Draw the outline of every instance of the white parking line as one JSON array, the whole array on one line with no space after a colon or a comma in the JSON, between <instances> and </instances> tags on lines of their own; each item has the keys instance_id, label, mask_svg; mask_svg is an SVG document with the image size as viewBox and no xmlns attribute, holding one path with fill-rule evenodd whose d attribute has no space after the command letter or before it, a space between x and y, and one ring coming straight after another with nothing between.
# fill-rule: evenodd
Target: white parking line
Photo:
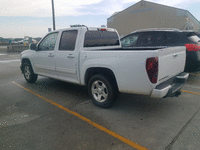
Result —
<instances>
[{"instance_id":1,"label":"white parking line","mask_svg":"<svg viewBox=\"0 0 200 150\"><path fill-rule=\"evenodd\" d=\"M0 56L3 55L8 55L6 54L0 54Z\"/></svg>"},{"instance_id":2,"label":"white parking line","mask_svg":"<svg viewBox=\"0 0 200 150\"><path fill-rule=\"evenodd\" d=\"M0 63L6 63L15 62L19 62L20 60L21 59L17 59L13 60L1 60Z\"/></svg>"}]
</instances>

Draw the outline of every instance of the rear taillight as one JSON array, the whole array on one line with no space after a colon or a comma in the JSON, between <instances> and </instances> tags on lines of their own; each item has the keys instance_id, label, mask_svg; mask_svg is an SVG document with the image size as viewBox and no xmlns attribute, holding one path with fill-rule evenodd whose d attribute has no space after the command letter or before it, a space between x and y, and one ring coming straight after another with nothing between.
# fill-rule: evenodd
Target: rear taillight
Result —
<instances>
[{"instance_id":1,"label":"rear taillight","mask_svg":"<svg viewBox=\"0 0 200 150\"><path fill-rule=\"evenodd\" d=\"M150 57L152 58L148 58L146 61L146 70L149 78L152 83L157 83L158 73L158 57Z\"/></svg>"},{"instance_id":2,"label":"rear taillight","mask_svg":"<svg viewBox=\"0 0 200 150\"><path fill-rule=\"evenodd\" d=\"M188 51L200 51L200 46L199 46L195 44L185 44L186 47Z\"/></svg>"}]
</instances>

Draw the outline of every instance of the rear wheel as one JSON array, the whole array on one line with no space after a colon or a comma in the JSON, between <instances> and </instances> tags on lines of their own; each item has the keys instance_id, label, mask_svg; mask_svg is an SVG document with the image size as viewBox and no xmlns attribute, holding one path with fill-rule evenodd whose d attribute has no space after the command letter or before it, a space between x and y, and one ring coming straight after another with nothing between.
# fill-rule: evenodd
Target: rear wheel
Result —
<instances>
[{"instance_id":1,"label":"rear wheel","mask_svg":"<svg viewBox=\"0 0 200 150\"><path fill-rule=\"evenodd\" d=\"M23 64L23 71L24 77L28 83L34 83L37 79L38 75L34 73L32 67L30 63L26 62Z\"/></svg>"},{"instance_id":2,"label":"rear wheel","mask_svg":"<svg viewBox=\"0 0 200 150\"><path fill-rule=\"evenodd\" d=\"M116 87L114 85L116 84L114 84L108 80L105 76L101 75L95 75L89 80L88 87L88 92L90 97L94 103L98 106L103 108L107 108L112 106L116 99L117 95L118 92Z\"/></svg>"}]
</instances>

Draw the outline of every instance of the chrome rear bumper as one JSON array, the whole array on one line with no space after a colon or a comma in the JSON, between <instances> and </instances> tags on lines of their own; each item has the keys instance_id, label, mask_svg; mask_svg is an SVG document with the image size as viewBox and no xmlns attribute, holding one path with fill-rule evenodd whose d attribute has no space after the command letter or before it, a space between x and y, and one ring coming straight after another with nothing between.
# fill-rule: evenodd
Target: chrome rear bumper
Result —
<instances>
[{"instance_id":1,"label":"chrome rear bumper","mask_svg":"<svg viewBox=\"0 0 200 150\"><path fill-rule=\"evenodd\" d=\"M153 90L151 94L151 97L160 98L166 97L170 97L179 96L181 93L180 89L184 86L185 83L189 76L189 73L186 73L184 72L160 84L154 89Z\"/></svg>"}]
</instances>

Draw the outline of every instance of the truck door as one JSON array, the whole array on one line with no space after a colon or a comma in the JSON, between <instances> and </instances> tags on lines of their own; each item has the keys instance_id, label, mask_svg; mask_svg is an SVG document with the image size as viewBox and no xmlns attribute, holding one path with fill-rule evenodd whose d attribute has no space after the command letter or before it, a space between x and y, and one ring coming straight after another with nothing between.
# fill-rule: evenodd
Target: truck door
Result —
<instances>
[{"instance_id":1,"label":"truck door","mask_svg":"<svg viewBox=\"0 0 200 150\"><path fill-rule=\"evenodd\" d=\"M34 58L33 56L33 61L37 74L43 75L51 77L57 77L58 75L56 74L55 67L54 57L55 55L55 47L58 34L58 32L54 32L49 34L40 42L38 46L38 50L36 52Z\"/></svg>"},{"instance_id":2,"label":"truck door","mask_svg":"<svg viewBox=\"0 0 200 150\"><path fill-rule=\"evenodd\" d=\"M62 32L58 49L55 56L56 70L57 74L58 72L59 79L70 82L77 83L78 81L78 67L79 63L78 62L79 58L78 57L79 51L76 45L78 30L68 30Z\"/></svg>"}]
</instances>

